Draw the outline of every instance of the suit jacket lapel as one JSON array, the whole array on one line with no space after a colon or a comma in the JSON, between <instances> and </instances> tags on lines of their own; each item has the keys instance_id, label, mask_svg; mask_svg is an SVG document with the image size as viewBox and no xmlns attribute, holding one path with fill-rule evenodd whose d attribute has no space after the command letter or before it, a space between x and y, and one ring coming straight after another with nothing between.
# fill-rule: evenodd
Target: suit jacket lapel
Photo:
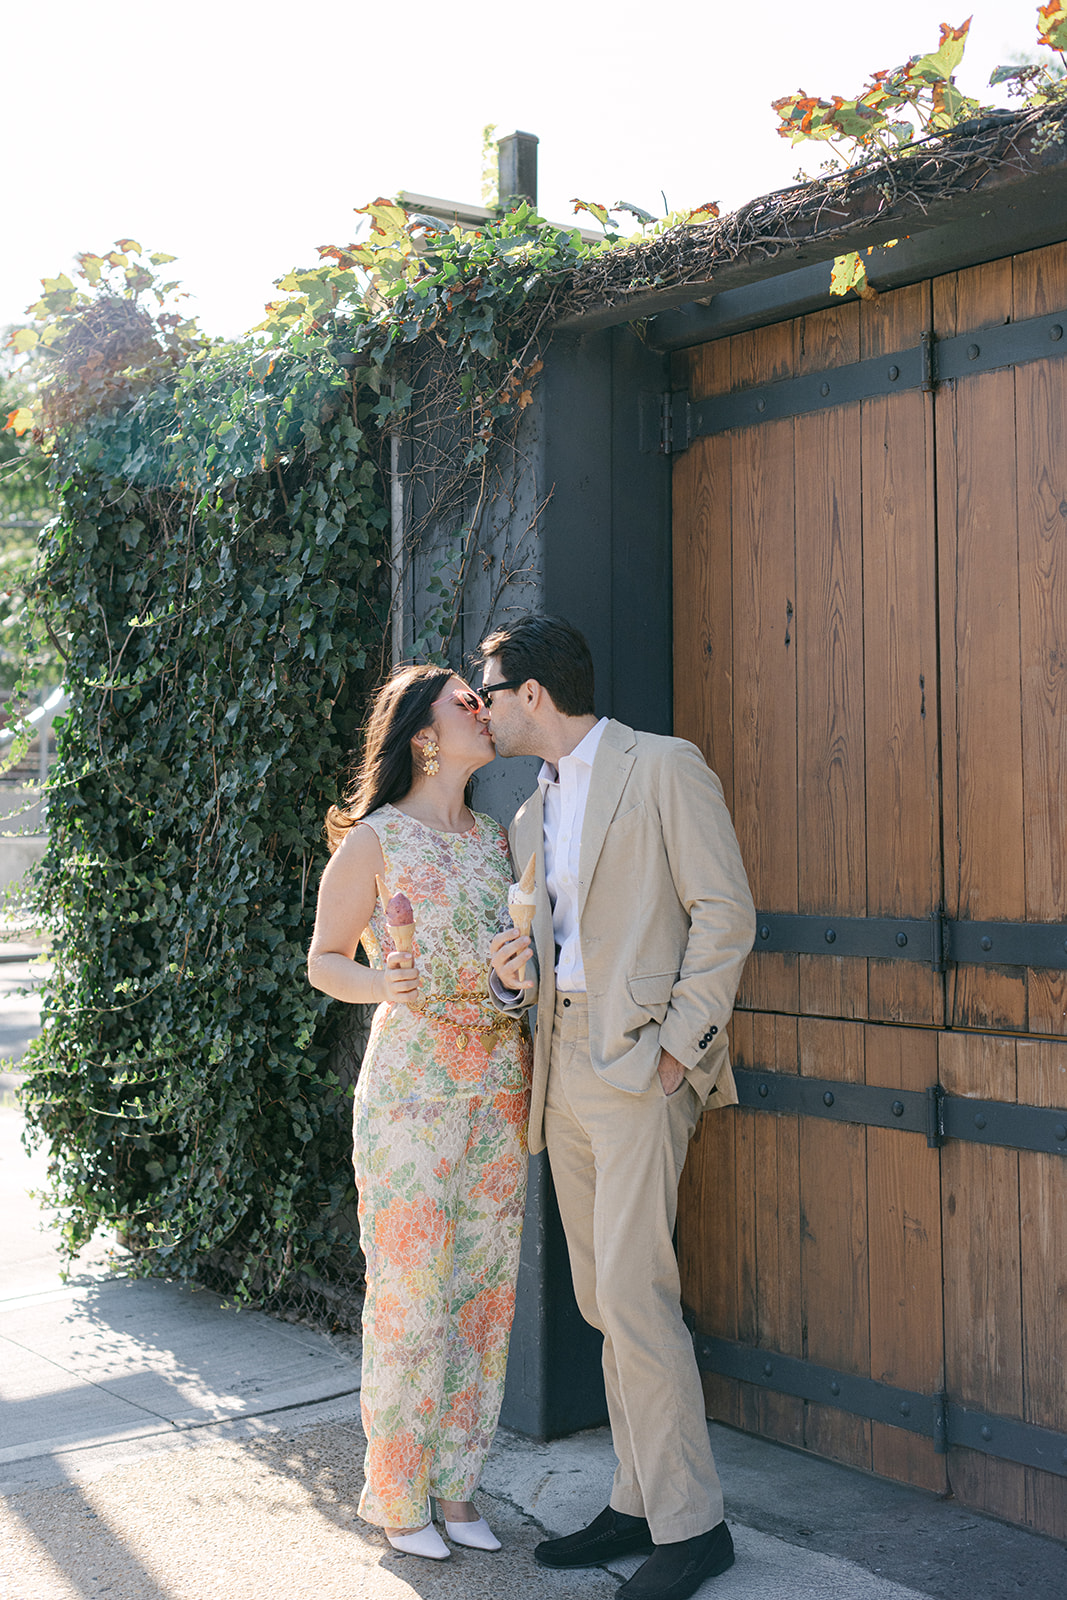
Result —
<instances>
[{"instance_id":1,"label":"suit jacket lapel","mask_svg":"<svg viewBox=\"0 0 1067 1600\"><path fill-rule=\"evenodd\" d=\"M635 758L633 748L635 742L633 731L612 719L604 730L594 759L582 831L579 860L579 917L583 913L589 888L610 824L618 806Z\"/></svg>"},{"instance_id":2,"label":"suit jacket lapel","mask_svg":"<svg viewBox=\"0 0 1067 1600\"><path fill-rule=\"evenodd\" d=\"M536 871L537 901L532 932L540 971L553 970L555 965L555 947L551 908L547 890L544 851L543 796L539 786L525 806L521 822L515 833L515 869L517 877L521 875L533 850L536 858Z\"/></svg>"}]
</instances>

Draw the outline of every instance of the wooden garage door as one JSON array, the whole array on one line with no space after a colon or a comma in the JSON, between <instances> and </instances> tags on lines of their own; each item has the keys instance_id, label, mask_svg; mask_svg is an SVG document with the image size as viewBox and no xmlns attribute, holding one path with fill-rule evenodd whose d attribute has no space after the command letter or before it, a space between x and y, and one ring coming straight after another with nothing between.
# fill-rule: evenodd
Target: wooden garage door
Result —
<instances>
[{"instance_id":1,"label":"wooden garage door","mask_svg":"<svg viewBox=\"0 0 1067 1600\"><path fill-rule=\"evenodd\" d=\"M710 1415L932 1489L1061 1536L1067 1533L1067 1252L1067 976L1067 360L1067 246L1058 246L700 347L678 358L674 377L675 731L699 743L724 782L761 917L732 1032L743 1107L703 1120L684 1178L679 1237L686 1300L695 1316Z\"/></svg>"}]
</instances>

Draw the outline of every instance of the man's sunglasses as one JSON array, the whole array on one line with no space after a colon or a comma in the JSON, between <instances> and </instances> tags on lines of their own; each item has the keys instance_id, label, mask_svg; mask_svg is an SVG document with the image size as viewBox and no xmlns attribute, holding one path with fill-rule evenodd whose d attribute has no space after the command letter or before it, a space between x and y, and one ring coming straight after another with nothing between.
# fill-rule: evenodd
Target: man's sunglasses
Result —
<instances>
[{"instance_id":1,"label":"man's sunglasses","mask_svg":"<svg viewBox=\"0 0 1067 1600\"><path fill-rule=\"evenodd\" d=\"M493 695L499 692L518 689L529 679L498 682L491 685L483 684L481 690L482 697L487 707L491 708Z\"/></svg>"}]
</instances>

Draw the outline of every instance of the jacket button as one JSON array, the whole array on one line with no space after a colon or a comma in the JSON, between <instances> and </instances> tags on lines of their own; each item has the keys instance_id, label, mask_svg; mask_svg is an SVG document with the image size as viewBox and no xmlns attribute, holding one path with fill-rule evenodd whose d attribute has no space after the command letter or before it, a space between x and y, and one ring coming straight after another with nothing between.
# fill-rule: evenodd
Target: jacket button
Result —
<instances>
[{"instance_id":1,"label":"jacket button","mask_svg":"<svg viewBox=\"0 0 1067 1600\"><path fill-rule=\"evenodd\" d=\"M707 1036L709 1040L717 1034L717 1027L712 1024L709 1028Z\"/></svg>"},{"instance_id":2,"label":"jacket button","mask_svg":"<svg viewBox=\"0 0 1067 1600\"><path fill-rule=\"evenodd\" d=\"M565 1008L569 1008L571 1004L570 998L563 998L563 1005Z\"/></svg>"}]
</instances>

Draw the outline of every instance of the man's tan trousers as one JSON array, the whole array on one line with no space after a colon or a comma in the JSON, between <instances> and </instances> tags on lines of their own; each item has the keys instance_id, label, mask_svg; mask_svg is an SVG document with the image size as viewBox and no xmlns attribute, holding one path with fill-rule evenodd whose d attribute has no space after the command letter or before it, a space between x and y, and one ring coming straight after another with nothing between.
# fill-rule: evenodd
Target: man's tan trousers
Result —
<instances>
[{"instance_id":1,"label":"man's tan trousers","mask_svg":"<svg viewBox=\"0 0 1067 1600\"><path fill-rule=\"evenodd\" d=\"M645 1095L631 1095L604 1083L595 1075L589 1057L586 997L557 995L545 1113L547 1149L568 1246L577 1303L584 1319L604 1333L603 1365L613 1442L618 1461L610 1502L617 1511L647 1518L656 1544L674 1543L709 1530L723 1519L723 1497L709 1442L702 1391L692 1341L681 1316L678 1268L672 1241L680 1176L699 1110L698 1098L687 1082L667 1098L657 1077Z\"/></svg>"}]
</instances>

